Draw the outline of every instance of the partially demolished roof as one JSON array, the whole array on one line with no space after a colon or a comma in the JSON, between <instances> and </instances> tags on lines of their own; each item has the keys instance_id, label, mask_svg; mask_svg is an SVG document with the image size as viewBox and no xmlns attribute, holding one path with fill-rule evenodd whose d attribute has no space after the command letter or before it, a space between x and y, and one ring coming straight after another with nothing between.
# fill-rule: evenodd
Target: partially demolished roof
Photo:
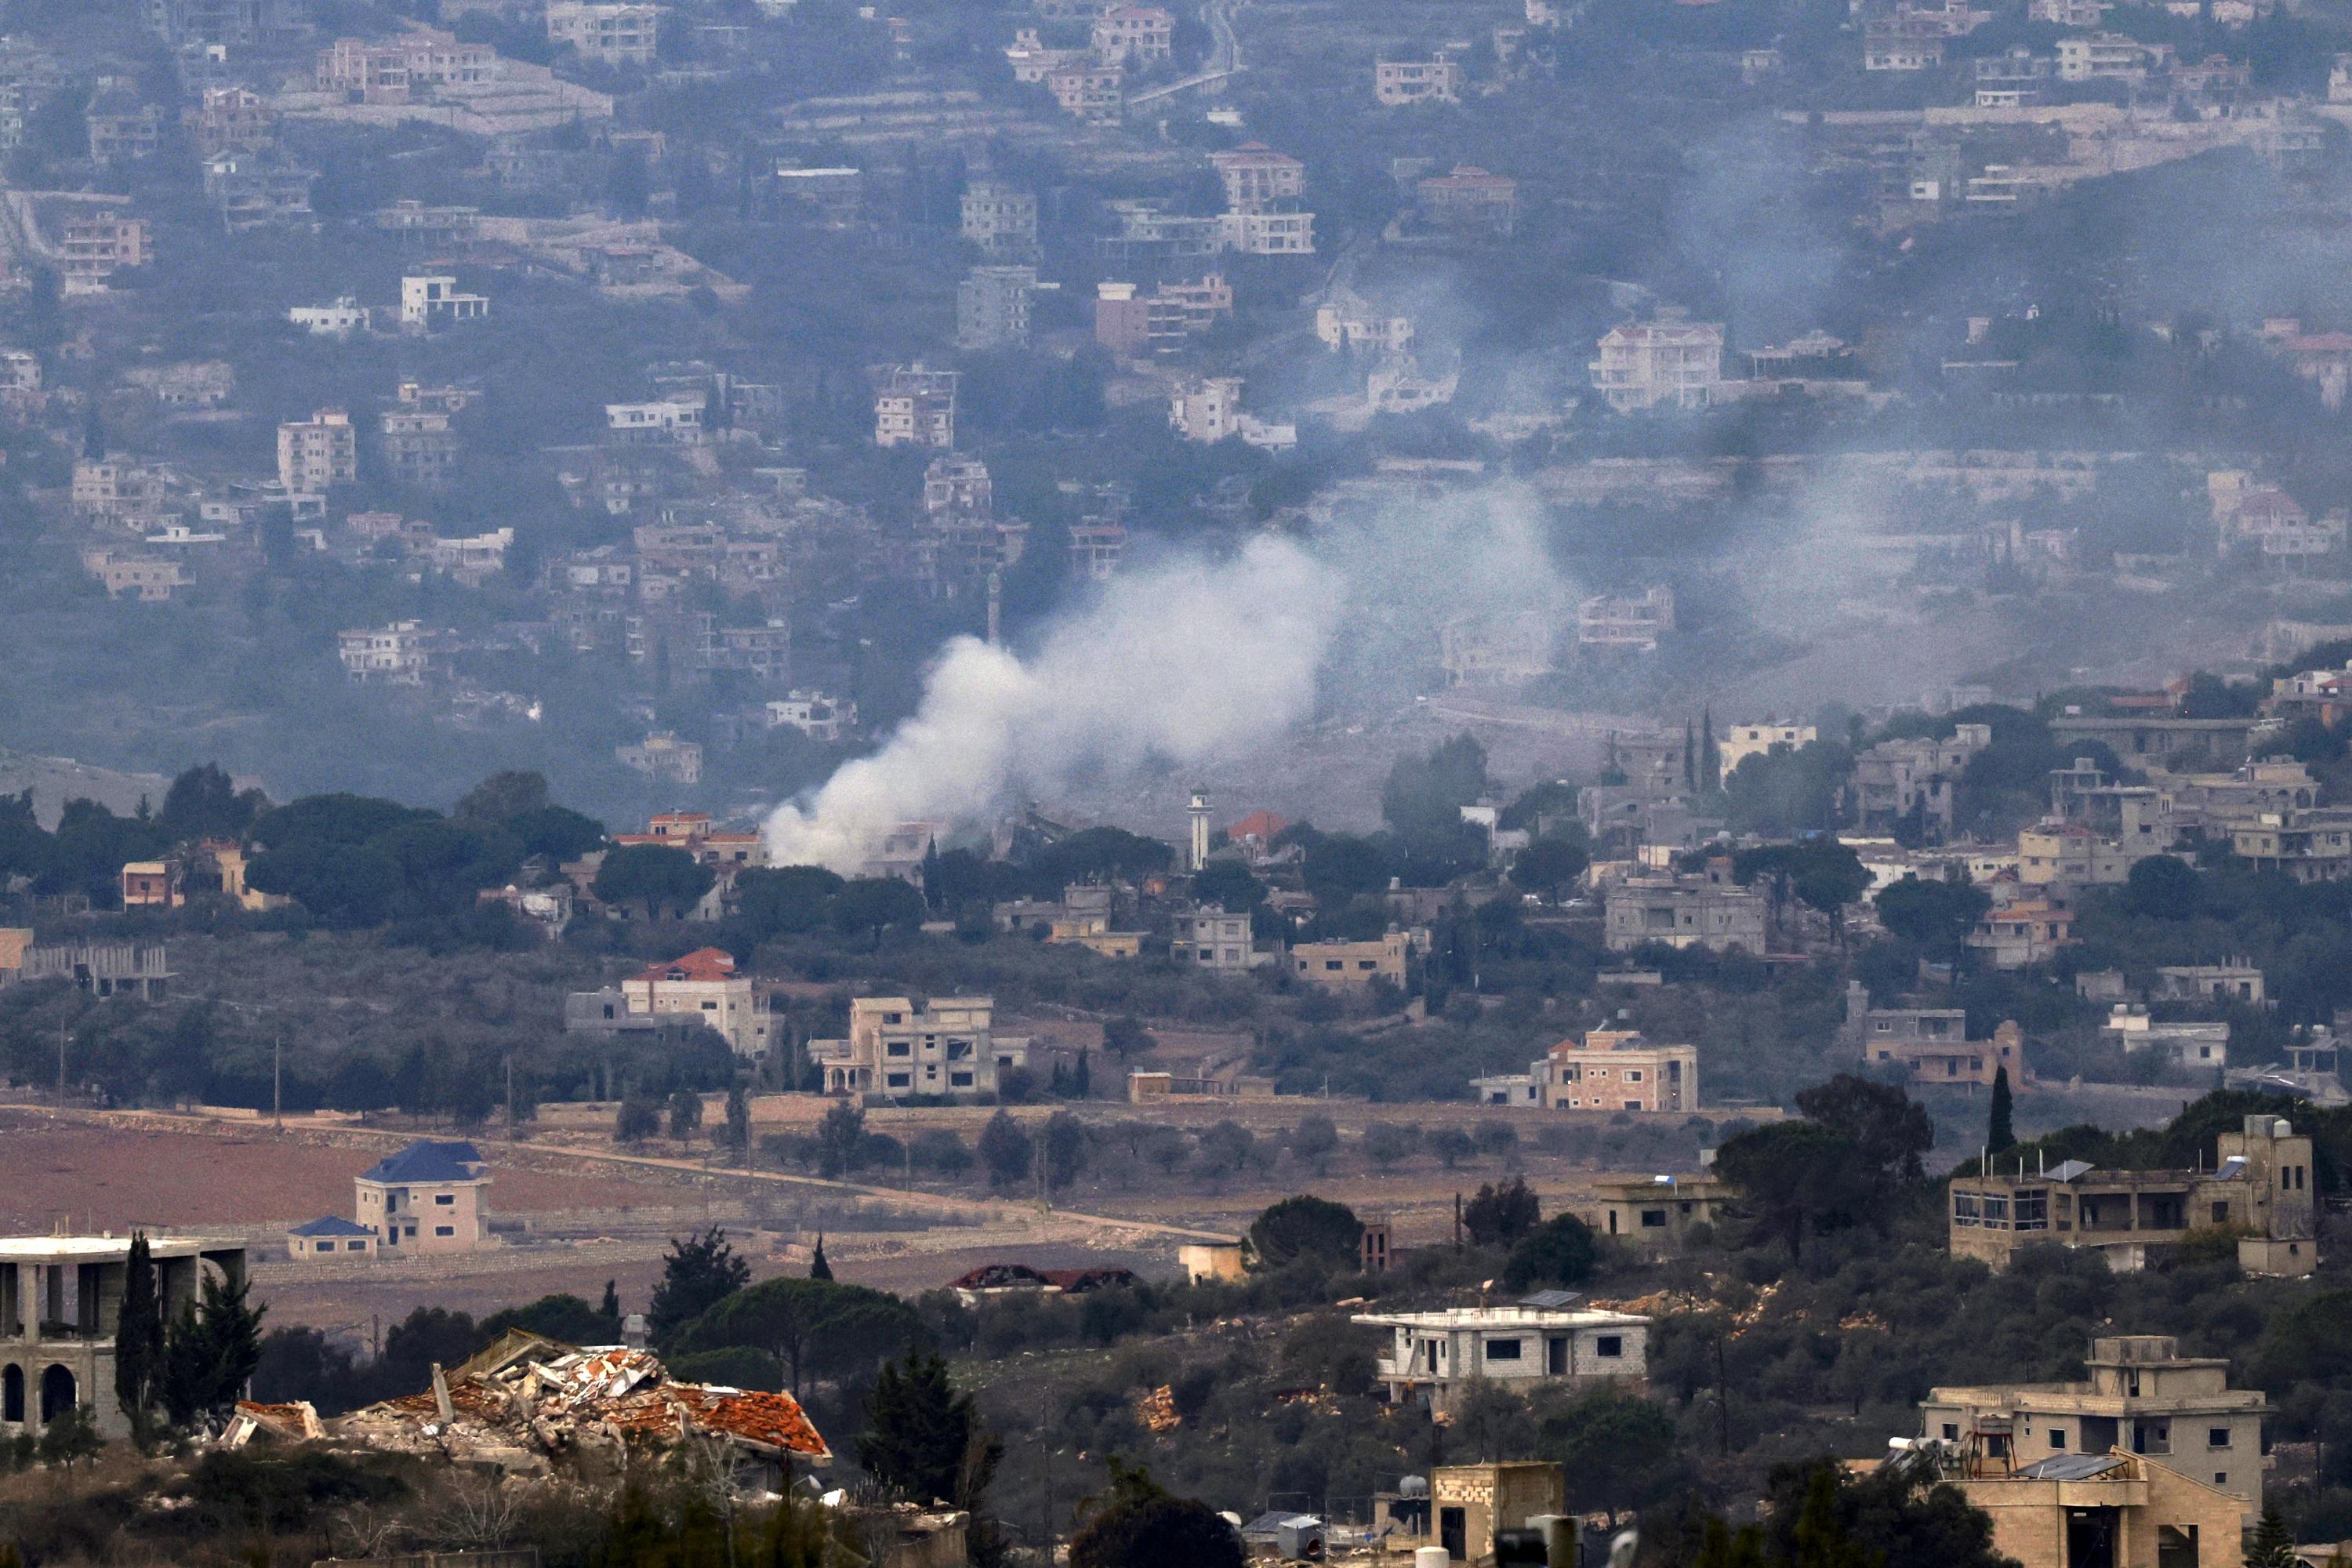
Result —
<instances>
[{"instance_id":1,"label":"partially demolished roof","mask_svg":"<svg viewBox=\"0 0 2352 1568\"><path fill-rule=\"evenodd\" d=\"M474 1450L512 1448L550 1457L571 1451L672 1445L689 1433L715 1437L758 1455L824 1462L831 1458L826 1443L792 1395L673 1381L652 1352L623 1346L578 1348L515 1330L447 1374L437 1370L433 1388L360 1410L338 1424L339 1433L380 1447Z\"/></svg>"},{"instance_id":2,"label":"partially demolished roof","mask_svg":"<svg viewBox=\"0 0 2352 1568\"><path fill-rule=\"evenodd\" d=\"M255 1440L301 1441L323 1437L325 1431L314 1408L307 1400L277 1405L239 1400L220 1440L225 1447L239 1448Z\"/></svg>"}]
</instances>

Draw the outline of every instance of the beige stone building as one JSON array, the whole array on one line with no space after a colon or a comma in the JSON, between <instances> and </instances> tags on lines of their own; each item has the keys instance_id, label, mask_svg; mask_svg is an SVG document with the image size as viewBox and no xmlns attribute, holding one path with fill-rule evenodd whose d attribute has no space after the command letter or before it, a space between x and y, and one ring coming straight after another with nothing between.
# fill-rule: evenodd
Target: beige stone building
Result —
<instances>
[{"instance_id":1,"label":"beige stone building","mask_svg":"<svg viewBox=\"0 0 2352 1568\"><path fill-rule=\"evenodd\" d=\"M774 1019L766 1009L750 976L738 973L734 957L719 948L702 948L665 964L657 964L623 981L621 987L630 1015L688 1017L698 1019L726 1040L738 1057L754 1060L765 1055L773 1039Z\"/></svg>"},{"instance_id":2,"label":"beige stone building","mask_svg":"<svg viewBox=\"0 0 2352 1568\"><path fill-rule=\"evenodd\" d=\"M1604 1181L1594 1184L1587 1217L1593 1228L1650 1256L1667 1256L1681 1250L1692 1226L1717 1224L1732 1196L1733 1189L1721 1178L1704 1173L1693 1175L1662 1175Z\"/></svg>"},{"instance_id":3,"label":"beige stone building","mask_svg":"<svg viewBox=\"0 0 2352 1568\"><path fill-rule=\"evenodd\" d=\"M493 1244L488 1226L486 1196L490 1179L479 1150L469 1142L419 1141L373 1166L355 1178L355 1223L377 1236L380 1251L386 1256L427 1256L475 1250Z\"/></svg>"},{"instance_id":4,"label":"beige stone building","mask_svg":"<svg viewBox=\"0 0 2352 1568\"><path fill-rule=\"evenodd\" d=\"M2014 1469L2059 1453L2098 1455L2119 1449L2147 1458L2236 1497L2250 1514L2263 1506L2263 1425L2270 1408L2260 1390L2229 1388L2226 1359L2183 1357L2173 1336L2129 1335L2096 1338L2085 1361L2086 1379L2059 1384L1934 1388L1921 1405L1923 1437Z\"/></svg>"},{"instance_id":5,"label":"beige stone building","mask_svg":"<svg viewBox=\"0 0 2352 1568\"><path fill-rule=\"evenodd\" d=\"M1695 1046L1653 1043L1635 1030L1595 1030L1553 1046L1539 1064L1541 1101L1547 1109L1660 1111L1688 1111L1698 1107L1697 1050Z\"/></svg>"},{"instance_id":6,"label":"beige stone building","mask_svg":"<svg viewBox=\"0 0 2352 1568\"><path fill-rule=\"evenodd\" d=\"M852 1000L848 1038L809 1040L808 1053L824 1075L824 1093L850 1096L929 1097L971 1100L996 1095L1003 1073L1026 1065L1029 1039L995 1034L992 996L941 996L919 1008L907 997L862 997Z\"/></svg>"},{"instance_id":7,"label":"beige stone building","mask_svg":"<svg viewBox=\"0 0 2352 1568\"><path fill-rule=\"evenodd\" d=\"M1351 1321L1391 1332L1392 1347L1375 1363L1391 1404L1421 1403L1442 1415L1472 1384L1492 1381L1521 1394L1544 1386L1641 1382L1646 1375L1647 1318L1622 1312L1516 1305L1501 1307L1464 1307L1421 1312L1359 1314Z\"/></svg>"},{"instance_id":8,"label":"beige stone building","mask_svg":"<svg viewBox=\"0 0 2352 1568\"><path fill-rule=\"evenodd\" d=\"M2243 1560L2244 1510L2235 1497L2147 1458L2125 1453L2054 1455L2026 1466L2013 1474L1966 1478L1955 1483L1971 1504L1984 1511L1992 1523L1992 1550L2030 1568L2236 1568Z\"/></svg>"},{"instance_id":9,"label":"beige stone building","mask_svg":"<svg viewBox=\"0 0 2352 1568\"><path fill-rule=\"evenodd\" d=\"M1410 939L1402 931L1392 930L1381 938L1361 942L1330 941L1299 944L1290 950L1289 960L1293 973L1303 981L1330 991L1349 993L1363 990L1378 980L1385 980L1402 990L1406 986L1412 946Z\"/></svg>"}]
</instances>

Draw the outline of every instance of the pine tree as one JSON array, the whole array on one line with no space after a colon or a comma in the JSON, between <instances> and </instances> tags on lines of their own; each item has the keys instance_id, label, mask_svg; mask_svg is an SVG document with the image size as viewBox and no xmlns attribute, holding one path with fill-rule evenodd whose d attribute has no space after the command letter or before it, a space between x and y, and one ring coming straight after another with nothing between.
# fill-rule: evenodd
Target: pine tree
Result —
<instances>
[{"instance_id":1,"label":"pine tree","mask_svg":"<svg viewBox=\"0 0 2352 1568\"><path fill-rule=\"evenodd\" d=\"M2014 1146L2017 1141L2014 1133L2012 1117L2012 1094L2006 1065L1998 1067L1991 1092L1987 1149L1990 1154L1998 1154Z\"/></svg>"},{"instance_id":2,"label":"pine tree","mask_svg":"<svg viewBox=\"0 0 2352 1568\"><path fill-rule=\"evenodd\" d=\"M2294 1549L2294 1540L2275 1503L2266 1503L2252 1538L2245 1550L2243 1561L2247 1568L2295 1568L2298 1561Z\"/></svg>"},{"instance_id":3,"label":"pine tree","mask_svg":"<svg viewBox=\"0 0 2352 1568\"><path fill-rule=\"evenodd\" d=\"M809 1278L818 1280L832 1281L835 1279L824 1253L823 1235L820 1233L815 1245Z\"/></svg>"},{"instance_id":4,"label":"pine tree","mask_svg":"<svg viewBox=\"0 0 2352 1568\"><path fill-rule=\"evenodd\" d=\"M156 1401L164 1354L165 1335L156 1275L146 1237L141 1232L133 1236L128 1258L116 1339L116 1395L130 1422L134 1442L143 1448L151 1438L151 1413Z\"/></svg>"},{"instance_id":5,"label":"pine tree","mask_svg":"<svg viewBox=\"0 0 2352 1568\"><path fill-rule=\"evenodd\" d=\"M187 1302L165 1336L159 1395L173 1425L187 1427L206 1417L225 1416L244 1393L259 1362L260 1322L264 1310L248 1304L249 1279L228 1284L220 1276L205 1275L199 1301Z\"/></svg>"}]
</instances>

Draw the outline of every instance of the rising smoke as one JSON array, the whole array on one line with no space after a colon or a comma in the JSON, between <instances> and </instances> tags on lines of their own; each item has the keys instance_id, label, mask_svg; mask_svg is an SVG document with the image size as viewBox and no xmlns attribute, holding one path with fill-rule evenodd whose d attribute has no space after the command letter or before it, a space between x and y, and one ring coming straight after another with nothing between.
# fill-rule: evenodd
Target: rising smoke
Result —
<instances>
[{"instance_id":1,"label":"rising smoke","mask_svg":"<svg viewBox=\"0 0 2352 1568\"><path fill-rule=\"evenodd\" d=\"M1022 794L1048 799L1080 774L1121 777L1153 761L1187 766L1273 742L1315 712L1319 689L1332 679L1359 698L1381 685L1395 695L1433 658L1435 618L1469 610L1556 609L1561 597L1536 524L1538 509L1514 490L1417 506L1376 504L1306 542L1262 534L1225 559L1181 554L1120 576L1082 609L1055 624L1026 658L967 637L950 641L930 671L919 707L872 755L846 763L811 796L776 810L764 828L776 864L815 864L854 875L883 836L905 821L967 825L987 819Z\"/></svg>"}]
</instances>

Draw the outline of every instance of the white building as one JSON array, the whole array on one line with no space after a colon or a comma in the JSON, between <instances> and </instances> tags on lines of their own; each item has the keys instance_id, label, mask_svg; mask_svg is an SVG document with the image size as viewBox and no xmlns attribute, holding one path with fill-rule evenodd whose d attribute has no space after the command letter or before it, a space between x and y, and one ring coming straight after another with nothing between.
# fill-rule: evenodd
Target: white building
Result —
<instances>
[{"instance_id":1,"label":"white building","mask_svg":"<svg viewBox=\"0 0 2352 1568\"><path fill-rule=\"evenodd\" d=\"M790 727L820 742L836 743L856 727L858 713L855 701L833 697L818 691L794 689L784 699L767 701L764 711L769 729Z\"/></svg>"},{"instance_id":2,"label":"white building","mask_svg":"<svg viewBox=\"0 0 2352 1568\"><path fill-rule=\"evenodd\" d=\"M644 403L606 404L604 409L608 433L625 439L648 439L682 445L698 445L704 437L707 395L699 393L683 393Z\"/></svg>"},{"instance_id":3,"label":"white building","mask_svg":"<svg viewBox=\"0 0 2352 1568\"><path fill-rule=\"evenodd\" d=\"M1375 64L1375 90L1377 101L1383 106L1393 107L1426 102L1458 103L1463 69L1457 62L1443 59L1421 61L1382 61Z\"/></svg>"},{"instance_id":4,"label":"white building","mask_svg":"<svg viewBox=\"0 0 2352 1568\"><path fill-rule=\"evenodd\" d=\"M640 1016L693 1018L724 1037L737 1056L754 1060L765 1055L772 1041L774 1023L749 976L738 973L734 957L720 949L705 947L667 963L655 965L622 982L621 989L629 1014Z\"/></svg>"},{"instance_id":5,"label":"white building","mask_svg":"<svg viewBox=\"0 0 2352 1568\"><path fill-rule=\"evenodd\" d=\"M961 229L962 237L992 255L1021 255L1035 248L1039 216L1034 195L998 182L976 181L968 185L961 201Z\"/></svg>"},{"instance_id":6,"label":"white building","mask_svg":"<svg viewBox=\"0 0 2352 1568\"><path fill-rule=\"evenodd\" d=\"M457 322L487 319L489 304L487 296L458 292L453 275L404 276L401 282L401 324L405 331L425 331Z\"/></svg>"},{"instance_id":7,"label":"white building","mask_svg":"<svg viewBox=\"0 0 2352 1568\"><path fill-rule=\"evenodd\" d=\"M572 46L581 56L609 65L647 67L656 62L658 33L666 6L641 3L616 3L613 0L549 0L545 13L546 34L552 44Z\"/></svg>"},{"instance_id":8,"label":"white building","mask_svg":"<svg viewBox=\"0 0 2352 1568\"><path fill-rule=\"evenodd\" d=\"M299 306L288 310L288 320L314 335L349 336L355 331L364 331L371 326L371 308L358 304L352 296L341 296L326 306Z\"/></svg>"},{"instance_id":9,"label":"white building","mask_svg":"<svg viewBox=\"0 0 2352 1568\"><path fill-rule=\"evenodd\" d=\"M1392 1331L1393 1347L1377 1361L1376 1371L1392 1403L1418 1402L1443 1415L1475 1382L1492 1380L1522 1394L1545 1385L1638 1382L1645 1378L1648 1319L1632 1314L1600 1310L1511 1306L1452 1309L1429 1312L1356 1315L1353 1322Z\"/></svg>"},{"instance_id":10,"label":"white building","mask_svg":"<svg viewBox=\"0 0 2352 1568\"><path fill-rule=\"evenodd\" d=\"M1725 333L1721 324L1688 321L1677 312L1664 311L1647 322L1627 322L1613 328L1598 342L1598 357L1588 366L1593 384L1613 409L1621 414L1650 410L1664 405L1685 411L1706 408L1721 395L1726 384L1721 372Z\"/></svg>"},{"instance_id":11,"label":"white building","mask_svg":"<svg viewBox=\"0 0 2352 1568\"><path fill-rule=\"evenodd\" d=\"M1255 946L1251 915L1211 907L1176 917L1177 934L1171 944L1171 956L1178 963L1189 963L1200 971L1222 973L1241 973L1276 962L1279 952Z\"/></svg>"},{"instance_id":12,"label":"white building","mask_svg":"<svg viewBox=\"0 0 2352 1568\"><path fill-rule=\"evenodd\" d=\"M1242 377L1205 377L1182 384L1171 397L1170 426L1189 441L1211 443L1236 437L1248 445L1268 450L1286 450L1297 444L1296 426L1269 425L1244 412L1240 407Z\"/></svg>"},{"instance_id":13,"label":"white building","mask_svg":"<svg viewBox=\"0 0 2352 1568\"><path fill-rule=\"evenodd\" d=\"M356 483L356 433L346 413L339 408L317 410L310 420L281 423L278 432L278 475L280 485L289 493L319 495L336 485Z\"/></svg>"},{"instance_id":14,"label":"white building","mask_svg":"<svg viewBox=\"0 0 2352 1568\"><path fill-rule=\"evenodd\" d=\"M356 684L423 685L435 673L438 663L440 635L417 621L407 619L377 629L343 631L338 634L338 657L349 679Z\"/></svg>"},{"instance_id":15,"label":"white building","mask_svg":"<svg viewBox=\"0 0 2352 1568\"><path fill-rule=\"evenodd\" d=\"M1768 721L1761 723L1741 723L1729 726L1717 742L1721 775L1727 779L1748 757L1769 754L1774 745L1784 745L1794 751L1814 742L1817 738L1816 727L1808 724L1782 723Z\"/></svg>"},{"instance_id":16,"label":"white building","mask_svg":"<svg viewBox=\"0 0 2352 1568\"><path fill-rule=\"evenodd\" d=\"M954 446L954 416L960 372L934 371L919 364L892 368L886 375L875 399L875 443L881 447L915 444L950 449Z\"/></svg>"}]
</instances>

